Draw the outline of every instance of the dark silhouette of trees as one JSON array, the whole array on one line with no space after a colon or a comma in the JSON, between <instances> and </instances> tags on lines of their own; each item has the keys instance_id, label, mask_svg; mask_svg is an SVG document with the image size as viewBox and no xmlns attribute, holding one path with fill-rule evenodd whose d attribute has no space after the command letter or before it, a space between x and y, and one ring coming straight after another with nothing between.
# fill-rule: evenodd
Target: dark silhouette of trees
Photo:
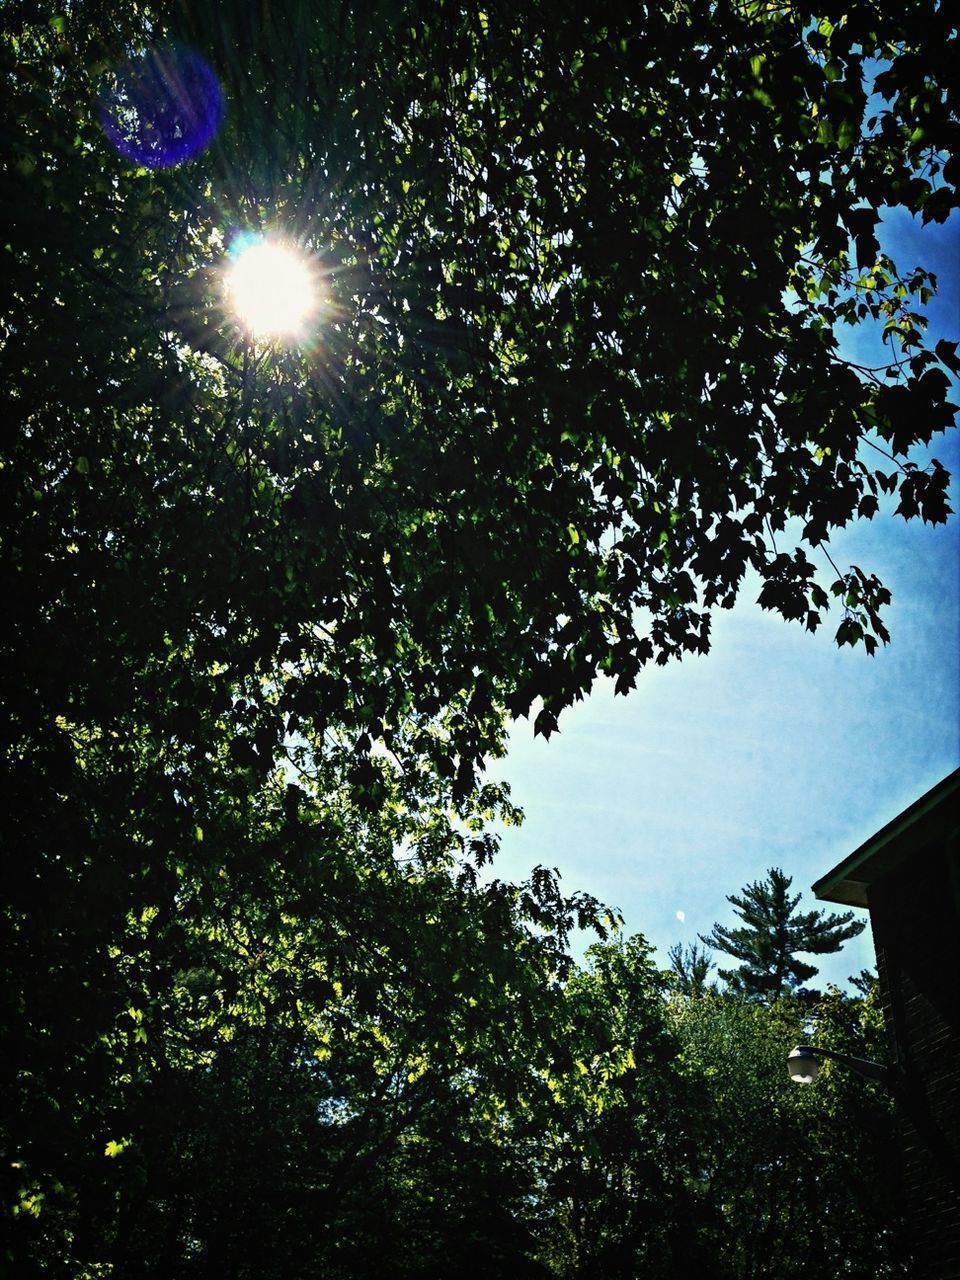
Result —
<instances>
[{"instance_id":1,"label":"dark silhouette of trees","mask_svg":"<svg viewBox=\"0 0 960 1280\"><path fill-rule=\"evenodd\" d=\"M742 923L737 929L715 924L711 934L699 936L704 943L741 961L737 970L718 970L734 993L761 1000L776 1000L789 993L796 993L806 981L817 974L817 968L799 959L798 953L821 955L838 952L845 941L860 934L865 927L865 921L856 921L852 911L838 913L819 910L803 913L796 912L801 894L790 896L788 891L793 879L777 868L770 868L766 880L751 883L742 890L742 896L727 895Z\"/></svg>"},{"instance_id":2,"label":"dark silhouette of trees","mask_svg":"<svg viewBox=\"0 0 960 1280\"><path fill-rule=\"evenodd\" d=\"M708 1242L706 1274L790 1280L802 1274L907 1277L915 1274L904 1217L900 1167L890 1094L839 1067L810 1089L787 1080L784 1050L812 1033L820 1045L884 1061L888 1048L876 983L867 997L850 998L832 988L814 1003L785 997L769 1005L739 998L727 992L693 999L674 995L668 1009L668 1025L679 1042L681 1058L690 1077L687 1099L693 1109L691 1138L697 1159L691 1174L702 1216L702 1238Z\"/></svg>"},{"instance_id":3,"label":"dark silhouette of trees","mask_svg":"<svg viewBox=\"0 0 960 1280\"><path fill-rule=\"evenodd\" d=\"M11 0L0 11L0 374L6 403L0 454L4 854L0 941L5 976L0 1190L11 1227L2 1262L12 1274L269 1274L296 1256L354 1276L404 1239L397 1275L431 1274L443 1238L511 1276L540 1255L512 1230L543 1176L526 1152L552 1116L548 1084L564 1039L569 931L605 920L588 895L565 896L548 869L518 887L484 881L497 818L516 819L507 788L484 780L483 762L503 749L508 716L531 714L545 736L602 672L629 690L645 665L708 650L711 610L731 605L750 568L762 577L761 604L814 631L835 602L838 643L877 647L887 591L870 572L831 564L830 531L889 502L902 517L944 520L946 471L916 453L954 420L946 394L956 346L923 330L931 277L882 253L875 226L887 206L939 223L956 204L954 27L939 3L818 13L750 2L633 7L387 3L62 4L59 11ZM233 235L265 231L295 243L323 280L326 301L308 343L253 343L226 304L222 272ZM889 364L865 370L839 352L838 323L885 326ZM470 1184L491 1213L467 1220L442 1188ZM439 1153L444 1134L471 1151L458 1183ZM361 1197L365 1181L397 1206L374 1222ZM678 1181L642 1166L629 1177L676 1197ZM210 143L192 85L222 123ZM348 1252L317 1252L317 1223ZM244 1231L229 1239L230 1204L242 1206Z\"/></svg>"}]
</instances>

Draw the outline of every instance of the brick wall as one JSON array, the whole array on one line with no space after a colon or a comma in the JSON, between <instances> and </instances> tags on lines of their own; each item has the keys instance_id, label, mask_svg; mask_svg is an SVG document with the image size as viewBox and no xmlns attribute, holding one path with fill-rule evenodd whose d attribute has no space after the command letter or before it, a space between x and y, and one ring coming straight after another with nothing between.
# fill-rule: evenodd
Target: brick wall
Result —
<instances>
[{"instance_id":1,"label":"brick wall","mask_svg":"<svg viewBox=\"0 0 960 1280\"><path fill-rule=\"evenodd\" d=\"M897 1050L905 1074L898 1107L906 1189L918 1256L922 1262L924 1280L958 1280L960 1276L960 858L956 840L935 842L920 849L870 886L868 895L886 1023L891 1042L891 1058Z\"/></svg>"}]
</instances>

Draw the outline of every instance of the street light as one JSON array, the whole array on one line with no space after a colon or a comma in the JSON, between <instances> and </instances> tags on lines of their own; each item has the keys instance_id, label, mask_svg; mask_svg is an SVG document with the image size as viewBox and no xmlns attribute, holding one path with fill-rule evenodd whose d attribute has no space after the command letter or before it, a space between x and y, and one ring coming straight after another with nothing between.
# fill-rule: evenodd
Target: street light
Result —
<instances>
[{"instance_id":1,"label":"street light","mask_svg":"<svg viewBox=\"0 0 960 1280\"><path fill-rule=\"evenodd\" d=\"M789 1077L798 1084L810 1084L815 1081L819 1067L819 1058L830 1058L838 1061L863 1077L879 1082L888 1088L893 1088L897 1078L893 1068L851 1055L819 1047L797 1046L788 1054L787 1063Z\"/></svg>"}]
</instances>

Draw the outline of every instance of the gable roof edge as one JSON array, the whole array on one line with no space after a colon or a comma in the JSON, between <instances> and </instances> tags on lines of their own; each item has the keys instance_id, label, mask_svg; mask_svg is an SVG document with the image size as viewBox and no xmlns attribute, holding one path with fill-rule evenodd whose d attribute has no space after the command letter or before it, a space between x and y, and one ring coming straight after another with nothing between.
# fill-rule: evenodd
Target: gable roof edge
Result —
<instances>
[{"instance_id":1,"label":"gable roof edge","mask_svg":"<svg viewBox=\"0 0 960 1280\"><path fill-rule=\"evenodd\" d=\"M843 905L868 907L867 889L882 875L897 865L934 835L948 832L948 813L960 813L955 797L960 798L960 767L948 775L813 884L812 891L818 899ZM960 816L954 816L952 829L960 828ZM947 804L954 800L952 808L948 811Z\"/></svg>"}]
</instances>

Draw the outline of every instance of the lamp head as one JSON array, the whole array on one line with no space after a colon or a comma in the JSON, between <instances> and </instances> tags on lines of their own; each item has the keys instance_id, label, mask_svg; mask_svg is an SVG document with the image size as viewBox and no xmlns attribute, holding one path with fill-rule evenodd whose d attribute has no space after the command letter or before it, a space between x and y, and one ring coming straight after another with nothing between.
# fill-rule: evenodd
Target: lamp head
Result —
<instances>
[{"instance_id":1,"label":"lamp head","mask_svg":"<svg viewBox=\"0 0 960 1280\"><path fill-rule=\"evenodd\" d=\"M815 1053L810 1048L797 1046L788 1055L787 1063L789 1076L795 1082L801 1084L810 1084L815 1081L819 1066Z\"/></svg>"}]
</instances>

